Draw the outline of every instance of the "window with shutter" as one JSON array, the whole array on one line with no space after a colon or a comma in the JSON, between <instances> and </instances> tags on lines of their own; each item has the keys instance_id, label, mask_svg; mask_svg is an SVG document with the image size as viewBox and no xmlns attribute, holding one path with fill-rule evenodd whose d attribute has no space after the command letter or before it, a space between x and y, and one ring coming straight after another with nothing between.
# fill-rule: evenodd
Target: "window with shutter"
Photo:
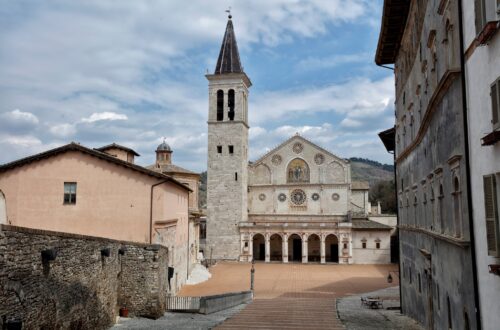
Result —
<instances>
[{"instance_id":1,"label":"window with shutter","mask_svg":"<svg viewBox=\"0 0 500 330\"><path fill-rule=\"evenodd\" d=\"M491 89L490 96L491 94L492 114L492 121L494 128L495 129L500 127L500 120L499 122L500 116L500 79L497 79L494 84L491 85Z\"/></svg>"},{"instance_id":2,"label":"window with shutter","mask_svg":"<svg viewBox=\"0 0 500 330\"><path fill-rule=\"evenodd\" d=\"M486 176L483 177L484 200L485 202L485 215L486 225L487 241L488 255L499 257L500 255L500 237L499 233L498 212L498 207L496 189L496 179L494 174Z\"/></svg>"},{"instance_id":3,"label":"window with shutter","mask_svg":"<svg viewBox=\"0 0 500 330\"><path fill-rule=\"evenodd\" d=\"M476 34L479 34L482 30L484 26L486 23L486 17L485 0L475 0L475 18Z\"/></svg>"}]
</instances>

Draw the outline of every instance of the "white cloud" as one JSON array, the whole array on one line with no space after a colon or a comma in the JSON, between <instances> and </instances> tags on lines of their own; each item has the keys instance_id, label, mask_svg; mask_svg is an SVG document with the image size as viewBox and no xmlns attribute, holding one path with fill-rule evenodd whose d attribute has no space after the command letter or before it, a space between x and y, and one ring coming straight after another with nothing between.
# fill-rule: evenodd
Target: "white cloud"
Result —
<instances>
[{"instance_id":1,"label":"white cloud","mask_svg":"<svg viewBox=\"0 0 500 330\"><path fill-rule=\"evenodd\" d=\"M19 109L15 109L15 110L3 114L2 116L5 120L9 120L13 122L25 123L27 124L36 125L39 123L39 119L33 113L20 111Z\"/></svg>"},{"instance_id":2,"label":"white cloud","mask_svg":"<svg viewBox=\"0 0 500 330\"><path fill-rule=\"evenodd\" d=\"M76 133L76 129L75 125L65 123L67 124L60 124L52 126L49 130L54 136L62 138L66 138L71 136L75 134Z\"/></svg>"},{"instance_id":3,"label":"white cloud","mask_svg":"<svg viewBox=\"0 0 500 330\"><path fill-rule=\"evenodd\" d=\"M128 120L128 117L125 115L112 112L104 112L100 113L93 113L90 117L86 118L82 118L81 121L87 123L91 123L99 121L110 120L108 121L123 120Z\"/></svg>"},{"instance_id":4,"label":"white cloud","mask_svg":"<svg viewBox=\"0 0 500 330\"><path fill-rule=\"evenodd\" d=\"M7 136L2 139L3 143L12 145L20 147L32 147L41 145L42 143L38 138L31 136Z\"/></svg>"}]
</instances>

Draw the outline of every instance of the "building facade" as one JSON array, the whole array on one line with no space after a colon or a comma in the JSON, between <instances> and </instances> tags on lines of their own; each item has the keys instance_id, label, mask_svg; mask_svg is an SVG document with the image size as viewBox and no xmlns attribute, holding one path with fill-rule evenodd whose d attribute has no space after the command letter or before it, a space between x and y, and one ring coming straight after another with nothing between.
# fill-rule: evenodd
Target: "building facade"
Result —
<instances>
[{"instance_id":1,"label":"building facade","mask_svg":"<svg viewBox=\"0 0 500 330\"><path fill-rule=\"evenodd\" d=\"M187 244L189 215L188 210L189 188L182 183L170 177L134 164L134 156L139 155L131 149L114 144L98 149L91 149L75 143L70 144L0 166L0 194L3 198L6 211L5 223L17 226L143 243L161 244L169 247L169 265L173 270L170 292L175 294L185 282L188 276L189 249ZM166 223L174 224L177 229L171 236L162 235L161 229Z\"/></svg>"},{"instance_id":2,"label":"building facade","mask_svg":"<svg viewBox=\"0 0 500 330\"><path fill-rule=\"evenodd\" d=\"M350 163L298 135L292 137L253 163L248 164L248 90L251 84L241 65L232 22L229 18L214 74L207 75L209 83L208 149L207 192L207 232L205 256L218 260L301 262L370 263L390 263L390 235L392 227L368 219L368 214L371 209L368 199L369 184L362 182L351 182Z\"/></svg>"},{"instance_id":3,"label":"building facade","mask_svg":"<svg viewBox=\"0 0 500 330\"><path fill-rule=\"evenodd\" d=\"M468 115L467 119L469 136L471 195L473 208L473 216L477 269L479 304L481 312L481 322L484 329L498 329L500 322L500 315L498 311L500 304L500 228L499 219L500 173L500 35L499 31L500 3L495 0L488 0L468 1L462 0L463 12L463 27L465 68Z\"/></svg>"},{"instance_id":4,"label":"building facade","mask_svg":"<svg viewBox=\"0 0 500 330\"><path fill-rule=\"evenodd\" d=\"M412 1L386 0L384 4L384 11L376 58L377 65L394 64L396 90L394 143L399 215L400 249L400 278L402 311L430 329L476 329L479 323L474 264L473 233L470 229L469 189L467 179L467 146L463 99L464 95L461 63L460 16L459 2L438 0Z\"/></svg>"}]
</instances>

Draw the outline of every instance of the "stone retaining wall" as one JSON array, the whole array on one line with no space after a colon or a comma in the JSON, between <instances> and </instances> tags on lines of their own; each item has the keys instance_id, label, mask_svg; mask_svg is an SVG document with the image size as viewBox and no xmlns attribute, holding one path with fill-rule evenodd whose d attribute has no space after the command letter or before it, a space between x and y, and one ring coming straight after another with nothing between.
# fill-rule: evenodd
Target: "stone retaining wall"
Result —
<instances>
[{"instance_id":1,"label":"stone retaining wall","mask_svg":"<svg viewBox=\"0 0 500 330\"><path fill-rule=\"evenodd\" d=\"M142 244L78 235L31 229L0 224L0 328L16 322L22 322L23 329L54 329L59 328L82 329L106 329L115 322L120 307L128 308L130 316L144 316L156 318L164 314L168 286L167 281L167 250L164 246Z\"/></svg>"}]
</instances>

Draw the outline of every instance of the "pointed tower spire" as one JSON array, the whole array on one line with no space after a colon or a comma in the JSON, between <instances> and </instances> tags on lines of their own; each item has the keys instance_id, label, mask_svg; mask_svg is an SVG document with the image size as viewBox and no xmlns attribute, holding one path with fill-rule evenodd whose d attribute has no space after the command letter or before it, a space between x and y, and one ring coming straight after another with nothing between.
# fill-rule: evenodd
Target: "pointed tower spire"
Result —
<instances>
[{"instance_id":1,"label":"pointed tower spire","mask_svg":"<svg viewBox=\"0 0 500 330\"><path fill-rule=\"evenodd\" d=\"M235 36L232 21L232 17L229 12L228 20L224 37L221 47L220 52L214 74L235 73L243 73L243 69L240 60L239 53Z\"/></svg>"}]
</instances>

